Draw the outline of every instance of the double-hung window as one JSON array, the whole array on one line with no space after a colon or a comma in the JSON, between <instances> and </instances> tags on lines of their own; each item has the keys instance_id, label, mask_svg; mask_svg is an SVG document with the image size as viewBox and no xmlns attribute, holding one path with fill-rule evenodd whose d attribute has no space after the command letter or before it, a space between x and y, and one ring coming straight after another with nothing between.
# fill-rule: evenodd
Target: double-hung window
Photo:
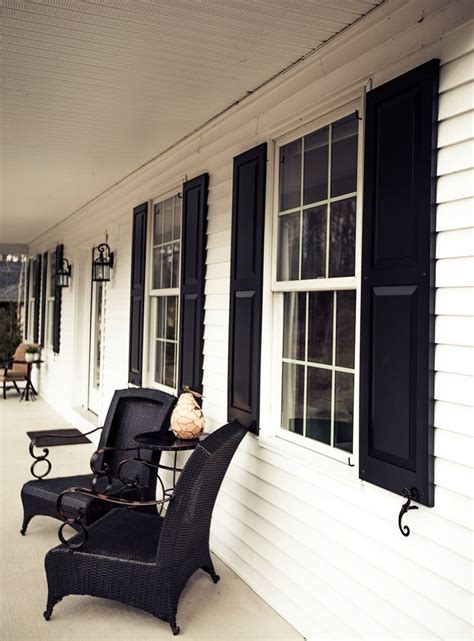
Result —
<instances>
[{"instance_id":1,"label":"double-hung window","mask_svg":"<svg viewBox=\"0 0 474 641\"><path fill-rule=\"evenodd\" d=\"M177 193L169 197L154 201L152 212L152 267L150 297L151 309L150 364L152 384L175 391L177 386L177 376L179 321L179 296L182 201Z\"/></svg>"},{"instance_id":2,"label":"double-hung window","mask_svg":"<svg viewBox=\"0 0 474 641\"><path fill-rule=\"evenodd\" d=\"M56 286L55 279L56 251L50 251L48 258L48 270L47 289L46 312L46 342L48 347L52 347L53 341L54 304L55 300L55 290Z\"/></svg>"},{"instance_id":3,"label":"double-hung window","mask_svg":"<svg viewBox=\"0 0 474 641\"><path fill-rule=\"evenodd\" d=\"M36 264L34 259L29 259L29 267L28 298L28 325L27 332L28 338L31 342L34 338L35 312L35 278L37 278L35 266Z\"/></svg>"},{"instance_id":4,"label":"double-hung window","mask_svg":"<svg viewBox=\"0 0 474 641\"><path fill-rule=\"evenodd\" d=\"M359 143L357 113L351 109L336 113L307 127L297 136L288 135L276 142L275 202L274 297L280 335L278 378L280 427L279 435L340 459L353 451L356 309L358 278L356 271L356 234L359 205L357 192Z\"/></svg>"}]
</instances>

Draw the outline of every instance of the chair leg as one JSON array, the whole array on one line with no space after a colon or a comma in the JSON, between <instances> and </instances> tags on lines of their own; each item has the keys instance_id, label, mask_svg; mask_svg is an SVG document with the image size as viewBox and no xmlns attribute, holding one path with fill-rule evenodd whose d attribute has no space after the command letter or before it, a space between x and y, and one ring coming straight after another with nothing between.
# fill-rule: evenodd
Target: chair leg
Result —
<instances>
[{"instance_id":1,"label":"chair leg","mask_svg":"<svg viewBox=\"0 0 474 641\"><path fill-rule=\"evenodd\" d=\"M62 600L62 597L56 597L52 598L48 596L48 600L47 604L46 609L43 614L44 617L46 621L49 621L50 619L55 605Z\"/></svg>"},{"instance_id":2,"label":"chair leg","mask_svg":"<svg viewBox=\"0 0 474 641\"><path fill-rule=\"evenodd\" d=\"M180 633L180 628L176 623L176 619L174 618L170 621L170 625L173 635L176 636Z\"/></svg>"},{"instance_id":3,"label":"chair leg","mask_svg":"<svg viewBox=\"0 0 474 641\"><path fill-rule=\"evenodd\" d=\"M28 513L26 511L24 507L24 513L22 527L20 531L23 536L26 534L27 529L28 525L32 518L33 518L34 514Z\"/></svg>"},{"instance_id":4,"label":"chair leg","mask_svg":"<svg viewBox=\"0 0 474 641\"><path fill-rule=\"evenodd\" d=\"M6 381L4 381L3 384L3 399L6 400Z\"/></svg>"},{"instance_id":5,"label":"chair leg","mask_svg":"<svg viewBox=\"0 0 474 641\"><path fill-rule=\"evenodd\" d=\"M214 583L216 583L220 580L220 576L216 573L211 559L209 557L209 560L207 564L201 568L204 571L210 575Z\"/></svg>"},{"instance_id":6,"label":"chair leg","mask_svg":"<svg viewBox=\"0 0 474 641\"><path fill-rule=\"evenodd\" d=\"M20 393L21 395L21 391L16 382L17 381L13 381L13 384L15 388L19 395Z\"/></svg>"}]
</instances>

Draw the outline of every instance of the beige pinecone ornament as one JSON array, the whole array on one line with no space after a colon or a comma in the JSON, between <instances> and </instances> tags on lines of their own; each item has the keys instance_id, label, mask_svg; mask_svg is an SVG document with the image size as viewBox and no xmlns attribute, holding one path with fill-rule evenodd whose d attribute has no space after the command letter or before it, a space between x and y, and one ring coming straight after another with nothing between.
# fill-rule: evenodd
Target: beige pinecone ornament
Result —
<instances>
[{"instance_id":1,"label":"beige pinecone ornament","mask_svg":"<svg viewBox=\"0 0 474 641\"><path fill-rule=\"evenodd\" d=\"M186 385L185 390L180 396L172 413L170 421L170 430L174 433L177 438L184 439L195 439L204 431L205 419L201 408L195 398L201 398L200 394L189 389Z\"/></svg>"}]
</instances>

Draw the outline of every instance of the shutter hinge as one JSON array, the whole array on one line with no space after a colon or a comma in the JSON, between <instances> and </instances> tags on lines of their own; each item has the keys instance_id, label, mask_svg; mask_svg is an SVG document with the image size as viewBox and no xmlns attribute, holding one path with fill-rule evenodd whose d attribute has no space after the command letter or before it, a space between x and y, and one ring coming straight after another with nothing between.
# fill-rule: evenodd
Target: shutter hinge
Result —
<instances>
[{"instance_id":1,"label":"shutter hinge","mask_svg":"<svg viewBox=\"0 0 474 641\"><path fill-rule=\"evenodd\" d=\"M404 515L410 510L417 510L418 506L411 505L411 501L416 499L418 495L417 489L413 488L409 490L405 487L402 491L402 495L408 500L402 505L398 518L398 522L399 528L403 536L408 537L410 534L410 528L406 525L402 526L402 520Z\"/></svg>"}]
</instances>

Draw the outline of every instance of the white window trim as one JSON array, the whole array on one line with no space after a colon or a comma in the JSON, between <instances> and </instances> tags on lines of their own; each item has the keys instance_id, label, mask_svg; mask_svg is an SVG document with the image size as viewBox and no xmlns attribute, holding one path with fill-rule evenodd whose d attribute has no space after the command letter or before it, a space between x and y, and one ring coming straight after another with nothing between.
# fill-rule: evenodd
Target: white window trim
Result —
<instances>
[{"instance_id":1,"label":"white window trim","mask_svg":"<svg viewBox=\"0 0 474 641\"><path fill-rule=\"evenodd\" d=\"M334 462L350 463L353 474L358 476L359 442L360 332L360 302L363 190L363 175L365 108L365 86L359 86L356 96L344 103L342 97L340 105L326 112L323 104L320 113L300 126L268 140L269 158L267 165L267 197L265 236L264 269L263 326L272 328L269 337L263 339L262 346L260 425L260 445L279 451L286 451L289 456L300 458L304 451L311 456L315 454L323 455ZM357 110L359 114L358 157L356 220L355 276L343 278L311 279L299 281L277 281L278 221L278 155L280 146L329 124ZM313 286L318 290L331 290L352 289L356 290L356 323L355 332L353 453L350 453L291 432L280 427L281 415L281 404L283 324L283 291L310 291ZM288 122L293 124L295 120L294 114ZM283 130L280 123L279 133Z\"/></svg>"},{"instance_id":2,"label":"white window trim","mask_svg":"<svg viewBox=\"0 0 474 641\"><path fill-rule=\"evenodd\" d=\"M145 287L144 329L143 350L143 372L147 387L159 390L174 395L178 393L178 389L158 383L154 380L155 352L155 342L152 338L152 331L156 324L156 305L151 304L155 297L160 295L177 296L179 304L180 288L158 289L152 289L153 277L153 227L154 215L153 206L155 202L165 200L182 192L182 187L186 179L186 175L181 178L167 183L162 190L156 190L156 195L148 201L147 234L146 248ZM180 345L179 306L178 307L177 355L177 368L179 367Z\"/></svg>"}]
</instances>

